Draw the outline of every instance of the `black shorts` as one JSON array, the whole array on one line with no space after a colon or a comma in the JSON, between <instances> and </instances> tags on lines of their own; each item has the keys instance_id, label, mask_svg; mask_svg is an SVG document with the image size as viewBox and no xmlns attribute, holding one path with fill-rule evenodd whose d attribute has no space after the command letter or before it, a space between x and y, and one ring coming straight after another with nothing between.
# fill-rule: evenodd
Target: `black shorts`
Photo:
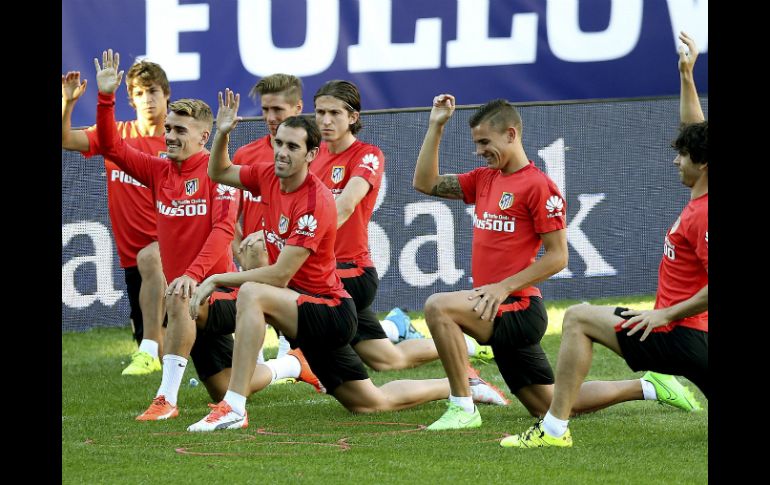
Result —
<instances>
[{"instance_id":1,"label":"black shorts","mask_svg":"<svg viewBox=\"0 0 770 485\"><path fill-rule=\"evenodd\" d=\"M626 333L632 329L624 329L620 328L621 321L616 327L616 335L624 358L630 368L635 371L645 371L649 370L668 374L682 376L688 379L700 389L708 399L709 395L708 376L708 332L686 327L678 326L667 332L651 332L644 342L640 341L642 330L629 337ZM617 307L614 313L621 318L627 318L619 314L629 309Z\"/></svg>"},{"instance_id":2,"label":"black shorts","mask_svg":"<svg viewBox=\"0 0 770 485\"><path fill-rule=\"evenodd\" d=\"M139 300L142 278L137 266L124 268L124 278L126 285L128 298L130 307L130 317L133 322L133 336L137 343L141 343L143 336L143 319Z\"/></svg>"},{"instance_id":3,"label":"black shorts","mask_svg":"<svg viewBox=\"0 0 770 485\"><path fill-rule=\"evenodd\" d=\"M287 338L292 348L301 348L311 368L330 395L342 383L353 380L364 380L370 378L361 360L349 344L356 331L356 312L353 300L349 298L337 299L330 299L301 295L297 301L298 309L298 329L296 339Z\"/></svg>"},{"instance_id":4,"label":"black shorts","mask_svg":"<svg viewBox=\"0 0 770 485\"><path fill-rule=\"evenodd\" d=\"M190 354L200 380L203 381L225 369L232 367L232 361L234 346L233 334L235 327L236 303L235 299L216 299L210 304L206 329L197 331L196 339ZM214 292L229 293L233 291L228 288L217 288Z\"/></svg>"},{"instance_id":5,"label":"black shorts","mask_svg":"<svg viewBox=\"0 0 770 485\"><path fill-rule=\"evenodd\" d=\"M337 272L340 276L346 291L350 294L356 306L358 325L356 333L351 341L351 346L356 346L360 341L378 339L388 339L376 315L370 307L374 300L379 283L378 273L374 267L359 268L355 263L341 263L337 262Z\"/></svg>"},{"instance_id":6,"label":"black shorts","mask_svg":"<svg viewBox=\"0 0 770 485\"><path fill-rule=\"evenodd\" d=\"M528 297L509 296L500 307L493 324L493 332L489 342L478 342L483 345L491 345L498 368L510 390L514 394L524 387L530 385L546 385L555 383L553 371L540 342L547 328L548 319L542 298L534 296Z\"/></svg>"}]
</instances>

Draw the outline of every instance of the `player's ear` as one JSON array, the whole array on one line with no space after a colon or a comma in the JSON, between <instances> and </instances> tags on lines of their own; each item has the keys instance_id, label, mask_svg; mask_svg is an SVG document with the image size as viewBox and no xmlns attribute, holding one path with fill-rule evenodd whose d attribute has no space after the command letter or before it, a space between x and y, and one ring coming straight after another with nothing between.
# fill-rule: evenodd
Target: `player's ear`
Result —
<instances>
[{"instance_id":1,"label":"player's ear","mask_svg":"<svg viewBox=\"0 0 770 485\"><path fill-rule=\"evenodd\" d=\"M511 143L517 139L518 133L515 127L511 126L509 126L506 130L507 138L509 143Z\"/></svg>"},{"instance_id":2,"label":"player's ear","mask_svg":"<svg viewBox=\"0 0 770 485\"><path fill-rule=\"evenodd\" d=\"M319 148L317 147L313 149L309 151L308 151L305 157L307 162L309 163L313 161L315 159L319 152Z\"/></svg>"}]
</instances>

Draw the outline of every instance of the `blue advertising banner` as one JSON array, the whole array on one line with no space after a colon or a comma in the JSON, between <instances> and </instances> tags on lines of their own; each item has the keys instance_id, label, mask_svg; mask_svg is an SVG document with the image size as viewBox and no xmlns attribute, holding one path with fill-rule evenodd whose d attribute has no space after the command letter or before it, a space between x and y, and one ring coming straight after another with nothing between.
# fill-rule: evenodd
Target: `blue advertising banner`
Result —
<instances>
[{"instance_id":1,"label":"blue advertising banner","mask_svg":"<svg viewBox=\"0 0 770 485\"><path fill-rule=\"evenodd\" d=\"M546 299L585 299L655 293L665 233L689 200L689 190L681 184L670 143L676 135L679 118L679 102L676 96L657 100L527 105L519 107L523 121L522 138L527 156L558 185L567 202L569 266L540 286ZM427 108L415 111L362 114L361 140L378 145L385 155L385 175L369 230L370 247L381 281L374 309L379 312L398 306L420 310L426 298L436 292L471 288L470 271L472 223L470 207L457 200L438 199L421 194L412 189L413 168L426 130L429 112ZM107 213L105 171L101 157L85 159L78 153L62 151L62 330L82 330L96 326L125 326L128 321L128 303ZM472 154L474 149L467 121L474 109L459 107L445 129L440 152L441 173L463 173L486 163ZM264 121L244 121L231 133L230 151L266 134ZM700 100L708 116L708 98Z\"/></svg>"},{"instance_id":2,"label":"blue advertising banner","mask_svg":"<svg viewBox=\"0 0 770 485\"><path fill-rule=\"evenodd\" d=\"M348 79L361 89L364 110L427 106L437 92L456 93L459 104L477 104L499 96L517 102L678 95L679 83L675 67L678 31L684 30L694 37L701 52L695 76L701 94L708 93L708 0L171 0L62 0L62 72L78 71L92 83L73 113L73 126L85 126L94 123L96 91L93 60L109 47L121 53L124 70L143 56L163 66L171 80L172 98L200 98L215 107L217 92L228 87L245 95L260 77L281 71L297 75L304 79L306 112L312 105L313 92L329 79ZM117 103L117 119L130 119L135 116L126 103ZM259 106L245 101L240 109L243 116L259 115Z\"/></svg>"}]
</instances>

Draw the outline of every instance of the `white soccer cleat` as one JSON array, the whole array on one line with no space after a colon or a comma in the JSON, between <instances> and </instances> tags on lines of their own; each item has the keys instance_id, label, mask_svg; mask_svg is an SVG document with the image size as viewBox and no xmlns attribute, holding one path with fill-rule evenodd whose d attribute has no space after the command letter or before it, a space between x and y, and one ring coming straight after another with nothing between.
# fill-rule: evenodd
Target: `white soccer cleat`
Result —
<instances>
[{"instance_id":1,"label":"white soccer cleat","mask_svg":"<svg viewBox=\"0 0 770 485\"><path fill-rule=\"evenodd\" d=\"M240 415L233 411L231 406L224 400L217 404L207 404L212 409L209 414L198 422L188 427L186 431L195 432L208 432L223 429L244 429L248 427L248 413Z\"/></svg>"},{"instance_id":2,"label":"white soccer cleat","mask_svg":"<svg viewBox=\"0 0 770 485\"><path fill-rule=\"evenodd\" d=\"M510 400L506 398L502 391L479 376L477 371L470 366L468 370L469 378L469 382L472 398L475 403L480 403L504 406L509 404Z\"/></svg>"}]
</instances>

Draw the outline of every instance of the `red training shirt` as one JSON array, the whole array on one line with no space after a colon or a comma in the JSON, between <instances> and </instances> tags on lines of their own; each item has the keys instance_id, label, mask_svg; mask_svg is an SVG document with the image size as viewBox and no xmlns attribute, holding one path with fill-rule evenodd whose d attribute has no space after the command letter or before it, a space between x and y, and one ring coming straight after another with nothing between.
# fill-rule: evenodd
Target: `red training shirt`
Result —
<instances>
[{"instance_id":1,"label":"red training shirt","mask_svg":"<svg viewBox=\"0 0 770 485\"><path fill-rule=\"evenodd\" d=\"M336 207L331 192L314 174L308 172L306 179L295 191L288 193L280 191L279 179L274 175L274 166L260 163L242 167L240 171L240 181L252 194L261 195L264 208L265 232L265 240L270 264L274 264L284 246L289 245L310 249L310 255L288 283L290 287L309 294L337 298L349 297L335 271L336 265L334 253L334 247L336 235Z\"/></svg>"},{"instance_id":2,"label":"red training shirt","mask_svg":"<svg viewBox=\"0 0 770 485\"><path fill-rule=\"evenodd\" d=\"M523 270L534 262L542 241L539 234L546 233L566 228L566 204L555 183L529 160L529 165L511 174L507 174L483 166L457 176L467 204L475 204L473 219L474 230L473 235L471 268L474 288L499 282ZM532 286L512 293L515 296L542 296L538 287Z\"/></svg>"},{"instance_id":3,"label":"red training shirt","mask_svg":"<svg viewBox=\"0 0 770 485\"><path fill-rule=\"evenodd\" d=\"M708 284L708 193L689 202L667 233L664 242L664 249L658 273L658 287L654 309L667 308L690 298ZM666 332L679 325L708 332L708 310L699 314L682 319L654 329L655 332Z\"/></svg>"},{"instance_id":4,"label":"red training shirt","mask_svg":"<svg viewBox=\"0 0 770 485\"><path fill-rule=\"evenodd\" d=\"M331 191L336 200L352 177L360 177L369 183L370 189L358 204L346 222L339 227L335 247L335 255L338 262L355 263L360 267L373 267L368 245L368 225L372 215L384 172L385 158L381 150L376 146L357 140L343 152L336 154L330 153L325 142L321 143L318 156L310 163L310 169Z\"/></svg>"},{"instance_id":5,"label":"red training shirt","mask_svg":"<svg viewBox=\"0 0 770 485\"><path fill-rule=\"evenodd\" d=\"M145 186L128 175L109 159L104 158L107 184L108 210L121 267L124 268L137 266L136 258L139 251L157 239L155 208L152 192ZM115 123L118 134L129 145L145 153L158 156L166 152L165 136L144 136L139 132L137 120ZM95 125L85 131L89 144L89 150L82 153L86 158L101 153Z\"/></svg>"},{"instance_id":6,"label":"red training shirt","mask_svg":"<svg viewBox=\"0 0 770 485\"><path fill-rule=\"evenodd\" d=\"M130 175L146 185L152 192L156 202L158 239L163 269L166 279L170 283L179 276L187 275L199 282L213 274L235 271L230 243L234 236L234 227L240 196L238 189L211 181L207 174L209 154L205 149L185 160L181 165L166 158L152 156L134 149L120 138L115 128L114 117L114 95L99 93L97 109L97 132L101 153L112 160Z\"/></svg>"}]
</instances>

